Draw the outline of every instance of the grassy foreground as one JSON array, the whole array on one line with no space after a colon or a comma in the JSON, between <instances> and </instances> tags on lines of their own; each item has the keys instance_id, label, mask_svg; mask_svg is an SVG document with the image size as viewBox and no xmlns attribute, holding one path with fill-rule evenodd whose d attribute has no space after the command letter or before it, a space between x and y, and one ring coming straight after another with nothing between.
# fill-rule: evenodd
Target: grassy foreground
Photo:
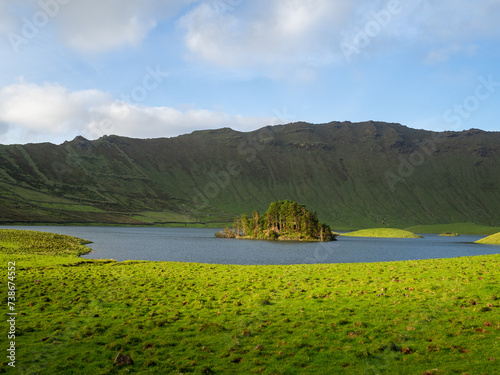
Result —
<instances>
[{"instance_id":1,"label":"grassy foreground","mask_svg":"<svg viewBox=\"0 0 500 375\"><path fill-rule=\"evenodd\" d=\"M423 237L412 232L406 230L390 228L374 228L372 229L367 229L346 233L342 234L342 236L363 237L370 237L391 238L421 238Z\"/></svg>"},{"instance_id":2,"label":"grassy foreground","mask_svg":"<svg viewBox=\"0 0 500 375\"><path fill-rule=\"evenodd\" d=\"M51 255L33 255L24 247L35 240L48 249L51 243L69 241L68 249L75 240L67 237L51 239L35 232L20 232L14 246L0 245L6 278L7 262L16 262L16 369L9 368L6 357L0 358L0 372L31 374L112 374L126 373L149 374L337 374L493 374L498 372L500 331L500 254L452 259L360 264L331 264L276 266L244 266L162 262L124 262L84 260L66 253L63 246ZM112 363L119 352L132 357L134 364L117 367ZM0 230L0 240L6 240L5 232Z\"/></svg>"},{"instance_id":3,"label":"grassy foreground","mask_svg":"<svg viewBox=\"0 0 500 375\"><path fill-rule=\"evenodd\" d=\"M479 240L474 243L482 244L499 245L500 245L500 232Z\"/></svg>"}]
</instances>

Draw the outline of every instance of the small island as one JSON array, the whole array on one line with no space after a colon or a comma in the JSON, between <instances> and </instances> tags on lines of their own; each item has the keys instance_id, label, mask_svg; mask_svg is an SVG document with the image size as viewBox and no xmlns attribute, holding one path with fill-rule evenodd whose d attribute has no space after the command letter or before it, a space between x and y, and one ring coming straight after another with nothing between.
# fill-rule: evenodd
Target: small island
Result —
<instances>
[{"instance_id":1,"label":"small island","mask_svg":"<svg viewBox=\"0 0 500 375\"><path fill-rule=\"evenodd\" d=\"M412 232L404 230L392 228L373 228L371 229L366 229L353 232L343 233L342 236L361 237L369 237L390 238L423 238L423 237Z\"/></svg>"},{"instance_id":2,"label":"small island","mask_svg":"<svg viewBox=\"0 0 500 375\"><path fill-rule=\"evenodd\" d=\"M260 215L258 211L253 211L251 218L246 213L234 219L232 228L226 227L224 231L220 231L214 235L220 238L255 239L264 240L312 241L331 241L336 240L337 234L332 232L331 228L327 225L319 222L316 213L311 213L304 205L288 200L271 203L264 215Z\"/></svg>"},{"instance_id":3,"label":"small island","mask_svg":"<svg viewBox=\"0 0 500 375\"><path fill-rule=\"evenodd\" d=\"M447 237L458 237L459 235L459 233L447 232L443 232L445 233L442 233L438 236Z\"/></svg>"}]
</instances>

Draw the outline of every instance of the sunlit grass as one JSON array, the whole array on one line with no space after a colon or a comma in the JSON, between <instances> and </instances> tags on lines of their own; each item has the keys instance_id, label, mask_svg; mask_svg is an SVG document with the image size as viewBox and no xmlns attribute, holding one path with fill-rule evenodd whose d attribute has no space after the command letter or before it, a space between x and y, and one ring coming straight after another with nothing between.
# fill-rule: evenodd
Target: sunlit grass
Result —
<instances>
[{"instance_id":1,"label":"sunlit grass","mask_svg":"<svg viewBox=\"0 0 500 375\"><path fill-rule=\"evenodd\" d=\"M363 237L373 237L394 238L422 238L422 236L416 234L405 230L390 228L375 228L371 229L366 229L342 234L342 236Z\"/></svg>"},{"instance_id":2,"label":"sunlit grass","mask_svg":"<svg viewBox=\"0 0 500 375\"><path fill-rule=\"evenodd\" d=\"M92 251L83 245L90 243L90 241L85 240L70 236L58 234L35 231L0 229L0 248L3 253L28 254L68 256L77 256L85 254Z\"/></svg>"},{"instance_id":3,"label":"sunlit grass","mask_svg":"<svg viewBox=\"0 0 500 375\"><path fill-rule=\"evenodd\" d=\"M494 234L480 240L476 241L476 243L481 244L487 244L496 245L500 245L500 232L495 234Z\"/></svg>"},{"instance_id":4,"label":"sunlit grass","mask_svg":"<svg viewBox=\"0 0 500 375\"><path fill-rule=\"evenodd\" d=\"M268 266L246 266L167 262L138 262L92 261L66 255L64 246L54 245L53 255L31 255L25 248L20 254L14 251L16 243L11 241L12 246L2 248L0 255L1 262L16 261L17 315L17 369L22 373L68 374L72 373L203 374L263 373L268 374L421 374L427 371L436 374L492 374L498 370L500 330L500 255L494 255L449 259L383 263ZM119 351L132 357L134 364L118 368L112 364ZM38 232L22 232L20 242L31 242ZM0 371L8 371L6 359L0 359ZM68 238L70 249L74 242Z\"/></svg>"}]
</instances>

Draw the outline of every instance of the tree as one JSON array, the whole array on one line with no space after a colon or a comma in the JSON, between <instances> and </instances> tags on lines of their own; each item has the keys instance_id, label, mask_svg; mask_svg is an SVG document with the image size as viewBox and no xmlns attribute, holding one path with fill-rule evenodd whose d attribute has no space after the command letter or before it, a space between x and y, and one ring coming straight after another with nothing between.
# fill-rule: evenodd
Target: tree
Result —
<instances>
[{"instance_id":1,"label":"tree","mask_svg":"<svg viewBox=\"0 0 500 375\"><path fill-rule=\"evenodd\" d=\"M277 229L277 223L278 219L277 214L277 204L278 203L275 202L271 203L268 210L265 214L265 219L267 224L267 228L276 231Z\"/></svg>"},{"instance_id":2,"label":"tree","mask_svg":"<svg viewBox=\"0 0 500 375\"><path fill-rule=\"evenodd\" d=\"M254 233L254 236L257 237L261 228L260 226L259 213L256 209L252 213L252 221Z\"/></svg>"},{"instance_id":3,"label":"tree","mask_svg":"<svg viewBox=\"0 0 500 375\"><path fill-rule=\"evenodd\" d=\"M251 232L251 227L250 220L247 214L242 214L240 220L243 233L244 236L249 235Z\"/></svg>"},{"instance_id":4,"label":"tree","mask_svg":"<svg viewBox=\"0 0 500 375\"><path fill-rule=\"evenodd\" d=\"M242 227L241 223L241 219L238 217L237 216L234 220L233 225L233 229L234 229L237 236L239 236L241 233L241 227Z\"/></svg>"}]
</instances>

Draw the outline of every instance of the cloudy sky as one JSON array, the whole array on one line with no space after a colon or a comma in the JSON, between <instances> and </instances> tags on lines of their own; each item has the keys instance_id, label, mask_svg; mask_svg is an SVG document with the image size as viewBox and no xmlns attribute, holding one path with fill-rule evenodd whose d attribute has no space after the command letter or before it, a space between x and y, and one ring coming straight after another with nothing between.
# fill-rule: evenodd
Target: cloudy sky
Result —
<instances>
[{"instance_id":1,"label":"cloudy sky","mask_svg":"<svg viewBox=\"0 0 500 375\"><path fill-rule=\"evenodd\" d=\"M196 130L227 127L247 132L264 126L300 121L319 123L334 121L378 121L397 122L415 128L434 130L458 130L477 128L493 131L500 131L500 4L499 0L262 0L0 0L0 143L54 142L59 144L80 134L92 140L108 133L143 138L176 136Z\"/></svg>"}]
</instances>

